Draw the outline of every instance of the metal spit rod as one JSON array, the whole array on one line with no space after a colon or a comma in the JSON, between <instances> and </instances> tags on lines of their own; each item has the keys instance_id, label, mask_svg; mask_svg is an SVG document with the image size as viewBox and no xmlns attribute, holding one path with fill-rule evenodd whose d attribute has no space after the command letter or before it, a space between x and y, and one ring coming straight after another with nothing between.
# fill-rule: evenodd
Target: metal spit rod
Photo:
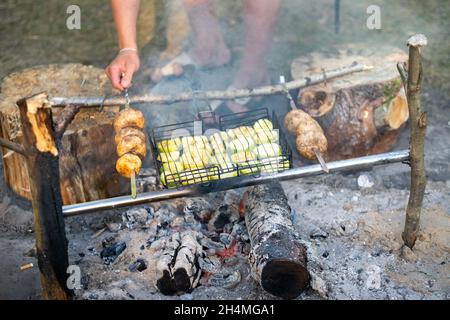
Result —
<instances>
[{"instance_id":1,"label":"metal spit rod","mask_svg":"<svg viewBox=\"0 0 450 320\"><path fill-rule=\"evenodd\" d=\"M63 213L65 217L73 216L98 211L155 202L177 198L197 196L204 194L266 183L272 180L276 180L283 181L324 174L320 165L310 165L278 173L268 174L263 174L259 176L244 176L228 180L223 180L213 181L205 185L197 185L183 188L163 190L154 192L149 192L140 194L134 199L130 196L124 196L87 202L78 204L63 206ZM328 166L330 173L348 170L356 170L367 169L379 165L395 163L408 161L410 156L410 150L403 150L399 151L337 161L329 162Z\"/></svg>"}]
</instances>

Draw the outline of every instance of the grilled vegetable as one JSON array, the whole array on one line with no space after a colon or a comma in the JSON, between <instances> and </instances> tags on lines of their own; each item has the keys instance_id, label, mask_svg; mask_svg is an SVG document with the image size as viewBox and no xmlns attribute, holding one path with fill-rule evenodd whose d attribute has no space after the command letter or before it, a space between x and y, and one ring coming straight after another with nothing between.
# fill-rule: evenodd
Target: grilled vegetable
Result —
<instances>
[{"instance_id":1,"label":"grilled vegetable","mask_svg":"<svg viewBox=\"0 0 450 320\"><path fill-rule=\"evenodd\" d=\"M230 141L227 145L227 152L233 152L231 153L237 152L244 151L248 150L252 148L256 145L255 141L250 137L239 136L235 139Z\"/></svg>"},{"instance_id":2,"label":"grilled vegetable","mask_svg":"<svg viewBox=\"0 0 450 320\"><path fill-rule=\"evenodd\" d=\"M180 159L180 152L178 151L172 151L174 152L160 153L157 159L162 162L165 163L170 162L174 162Z\"/></svg>"},{"instance_id":3,"label":"grilled vegetable","mask_svg":"<svg viewBox=\"0 0 450 320\"><path fill-rule=\"evenodd\" d=\"M117 160L116 165L116 169L118 173L127 178L131 178L133 174L136 175L138 174L141 168L142 164L142 162L139 156L133 154L127 153L122 156Z\"/></svg>"},{"instance_id":4,"label":"grilled vegetable","mask_svg":"<svg viewBox=\"0 0 450 320\"><path fill-rule=\"evenodd\" d=\"M316 160L316 155L315 150L323 154L327 152L328 145L327 140L323 132L315 132L311 131L297 136L296 141L296 147L300 154L305 158L309 160Z\"/></svg>"},{"instance_id":5,"label":"grilled vegetable","mask_svg":"<svg viewBox=\"0 0 450 320\"><path fill-rule=\"evenodd\" d=\"M279 139L279 135L278 131L274 130L270 131L258 131L256 136L255 139L256 144L274 143L278 143Z\"/></svg>"},{"instance_id":6,"label":"grilled vegetable","mask_svg":"<svg viewBox=\"0 0 450 320\"><path fill-rule=\"evenodd\" d=\"M282 151L279 145L274 143L270 143L266 144L262 144L255 148L254 152L259 159L263 159L267 158L276 157L282 154Z\"/></svg>"},{"instance_id":7,"label":"grilled vegetable","mask_svg":"<svg viewBox=\"0 0 450 320\"><path fill-rule=\"evenodd\" d=\"M171 152L179 150L179 149L181 145L181 139L179 138L175 138L177 139L172 139L164 140L160 142L157 143L157 147L160 152L164 153Z\"/></svg>"},{"instance_id":8,"label":"grilled vegetable","mask_svg":"<svg viewBox=\"0 0 450 320\"><path fill-rule=\"evenodd\" d=\"M181 158L185 170L203 168L208 165L210 161L211 155L208 151L204 150L199 150L201 151L189 152L184 152Z\"/></svg>"},{"instance_id":9,"label":"grilled vegetable","mask_svg":"<svg viewBox=\"0 0 450 320\"><path fill-rule=\"evenodd\" d=\"M261 119L257 121L256 121L253 127L256 132L257 133L263 131L261 132L266 132L274 130L273 129L273 125L271 121L267 119Z\"/></svg>"},{"instance_id":10,"label":"grilled vegetable","mask_svg":"<svg viewBox=\"0 0 450 320\"><path fill-rule=\"evenodd\" d=\"M171 174L183 172L184 168L183 163L180 161L177 161L173 162L169 162L163 163L163 170L167 172L168 173L173 173Z\"/></svg>"},{"instance_id":11,"label":"grilled vegetable","mask_svg":"<svg viewBox=\"0 0 450 320\"><path fill-rule=\"evenodd\" d=\"M127 135L129 136L124 136L118 144L116 150L117 154L119 157L127 153L132 153L144 158L146 157L146 149L145 140L143 140L139 137L135 135Z\"/></svg>"},{"instance_id":12,"label":"grilled vegetable","mask_svg":"<svg viewBox=\"0 0 450 320\"><path fill-rule=\"evenodd\" d=\"M277 172L281 170L289 169L290 165L288 160L287 159L283 159L283 157L277 157L279 158L264 159L260 160L260 164L261 172L270 173Z\"/></svg>"},{"instance_id":13,"label":"grilled vegetable","mask_svg":"<svg viewBox=\"0 0 450 320\"><path fill-rule=\"evenodd\" d=\"M129 108L124 108L126 109L122 110L116 118L114 122L114 128L116 133L120 132L121 129L129 127L134 127L139 129L143 129L145 126L145 120L144 116L141 111L135 109Z\"/></svg>"},{"instance_id":14,"label":"grilled vegetable","mask_svg":"<svg viewBox=\"0 0 450 320\"><path fill-rule=\"evenodd\" d=\"M164 186L169 187L175 187L176 185L176 183L179 179L179 175L177 174L166 173L162 172L160 176L161 182Z\"/></svg>"},{"instance_id":15,"label":"grilled vegetable","mask_svg":"<svg viewBox=\"0 0 450 320\"><path fill-rule=\"evenodd\" d=\"M255 136L256 134L255 130L251 127L247 126L243 126L227 130L227 132L228 136L232 139L237 139L241 137L248 137L250 138Z\"/></svg>"},{"instance_id":16,"label":"grilled vegetable","mask_svg":"<svg viewBox=\"0 0 450 320\"><path fill-rule=\"evenodd\" d=\"M136 136L140 138L144 143L145 144L146 139L144 133L138 129L131 127L127 127L122 129L115 135L115 142L117 146L125 136Z\"/></svg>"}]
</instances>

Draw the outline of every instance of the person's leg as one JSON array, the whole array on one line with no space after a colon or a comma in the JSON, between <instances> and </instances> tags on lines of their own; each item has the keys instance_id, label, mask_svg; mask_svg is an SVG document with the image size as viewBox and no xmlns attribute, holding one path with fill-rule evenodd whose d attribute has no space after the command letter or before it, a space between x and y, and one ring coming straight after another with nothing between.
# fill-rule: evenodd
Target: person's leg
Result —
<instances>
[{"instance_id":1,"label":"person's leg","mask_svg":"<svg viewBox=\"0 0 450 320\"><path fill-rule=\"evenodd\" d=\"M197 65L202 66L207 66L222 65L226 63L230 60L231 56L230 52L225 43L221 29L212 4L209 0L183 0L183 3L188 16L191 27L193 41L189 54Z\"/></svg>"},{"instance_id":2,"label":"person's leg","mask_svg":"<svg viewBox=\"0 0 450 320\"><path fill-rule=\"evenodd\" d=\"M246 30L244 49L244 53L239 68L232 86L235 88L252 88L263 85L268 84L269 80L266 60L266 56L273 37L279 11L281 0L244 0L244 15ZM235 103L228 103L228 107L234 112L246 111L246 107Z\"/></svg>"},{"instance_id":3,"label":"person's leg","mask_svg":"<svg viewBox=\"0 0 450 320\"><path fill-rule=\"evenodd\" d=\"M193 64L199 67L205 67L220 66L229 62L231 58L231 54L224 41L223 35L213 7L209 0L182 0L182 5L186 11L191 29L192 41L190 49L187 53L182 53L165 66L154 70L151 77L154 82L159 82L165 77L171 75L181 75L183 72L183 66Z\"/></svg>"},{"instance_id":4,"label":"person's leg","mask_svg":"<svg viewBox=\"0 0 450 320\"><path fill-rule=\"evenodd\" d=\"M272 40L280 6L281 0L244 0L244 15L246 30L244 49L244 54L240 63L240 67L237 74L233 85L238 88L258 86L267 81L267 69L266 58L267 52Z\"/></svg>"}]
</instances>

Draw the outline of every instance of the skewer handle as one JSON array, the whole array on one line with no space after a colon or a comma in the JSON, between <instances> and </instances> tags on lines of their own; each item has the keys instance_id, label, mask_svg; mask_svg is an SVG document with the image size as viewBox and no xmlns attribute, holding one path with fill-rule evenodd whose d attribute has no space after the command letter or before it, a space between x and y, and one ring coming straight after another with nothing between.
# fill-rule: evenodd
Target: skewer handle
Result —
<instances>
[{"instance_id":1,"label":"skewer handle","mask_svg":"<svg viewBox=\"0 0 450 320\"><path fill-rule=\"evenodd\" d=\"M133 171L130 179L131 187L131 196L134 200L137 196L137 192L136 179L136 175L134 171Z\"/></svg>"}]
</instances>

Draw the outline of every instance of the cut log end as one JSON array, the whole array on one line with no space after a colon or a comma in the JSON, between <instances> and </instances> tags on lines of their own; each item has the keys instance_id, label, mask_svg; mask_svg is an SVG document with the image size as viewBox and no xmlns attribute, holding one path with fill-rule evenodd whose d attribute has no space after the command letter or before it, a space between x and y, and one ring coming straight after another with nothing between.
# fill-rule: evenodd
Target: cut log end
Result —
<instances>
[{"instance_id":1,"label":"cut log end","mask_svg":"<svg viewBox=\"0 0 450 320\"><path fill-rule=\"evenodd\" d=\"M292 299L297 297L309 286L309 275L307 270L304 265L295 261L287 260L273 260L268 262L262 270L261 279L262 279L261 284L264 290L276 296L288 299Z\"/></svg>"},{"instance_id":2,"label":"cut log end","mask_svg":"<svg viewBox=\"0 0 450 320\"><path fill-rule=\"evenodd\" d=\"M157 286L161 293L165 295L174 295L188 292L192 290L191 284L191 280L186 269L182 268L176 270L172 276L168 270L164 270L163 275L160 279L157 280Z\"/></svg>"},{"instance_id":3,"label":"cut log end","mask_svg":"<svg viewBox=\"0 0 450 320\"><path fill-rule=\"evenodd\" d=\"M335 100L335 95L332 93L330 88L326 86L315 86L315 87L304 89L299 96L299 101L303 109L313 117L318 117L322 116L330 111L333 107Z\"/></svg>"}]
</instances>

